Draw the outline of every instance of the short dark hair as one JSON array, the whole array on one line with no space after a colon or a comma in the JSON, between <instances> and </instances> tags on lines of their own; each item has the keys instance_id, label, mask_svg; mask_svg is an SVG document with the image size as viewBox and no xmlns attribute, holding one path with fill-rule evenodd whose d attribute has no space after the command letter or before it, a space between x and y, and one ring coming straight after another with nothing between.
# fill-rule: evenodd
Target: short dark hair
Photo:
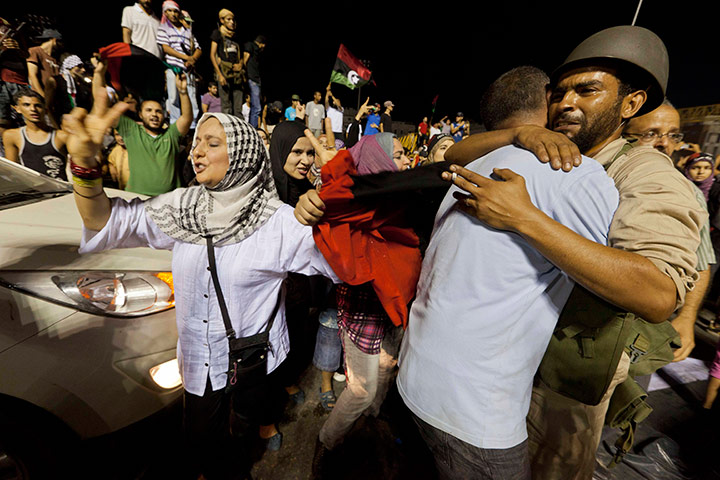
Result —
<instances>
[{"instance_id":1,"label":"short dark hair","mask_svg":"<svg viewBox=\"0 0 720 480\"><path fill-rule=\"evenodd\" d=\"M159 104L161 108L164 108L164 102L161 100L154 98L144 98L146 99L141 99L138 103L138 107L142 110L144 104L148 102L154 102Z\"/></svg>"},{"instance_id":2,"label":"short dark hair","mask_svg":"<svg viewBox=\"0 0 720 480\"><path fill-rule=\"evenodd\" d=\"M486 130L496 130L499 124L518 114L534 112L546 105L546 88L550 81L548 75L541 69L531 66L519 66L503 74L492 83L483 94L480 104L480 114Z\"/></svg>"},{"instance_id":3,"label":"short dark hair","mask_svg":"<svg viewBox=\"0 0 720 480\"><path fill-rule=\"evenodd\" d=\"M257 35L254 41L260 44L266 44L266 37L263 35Z\"/></svg>"},{"instance_id":4,"label":"short dark hair","mask_svg":"<svg viewBox=\"0 0 720 480\"><path fill-rule=\"evenodd\" d=\"M213 86L217 87L218 85L216 81L209 81L208 84L208 89Z\"/></svg>"},{"instance_id":5,"label":"short dark hair","mask_svg":"<svg viewBox=\"0 0 720 480\"><path fill-rule=\"evenodd\" d=\"M27 97L36 98L40 100L44 103L44 97L39 93L35 91L28 87L21 87L13 96L13 105L17 106L19 101L21 97Z\"/></svg>"}]
</instances>

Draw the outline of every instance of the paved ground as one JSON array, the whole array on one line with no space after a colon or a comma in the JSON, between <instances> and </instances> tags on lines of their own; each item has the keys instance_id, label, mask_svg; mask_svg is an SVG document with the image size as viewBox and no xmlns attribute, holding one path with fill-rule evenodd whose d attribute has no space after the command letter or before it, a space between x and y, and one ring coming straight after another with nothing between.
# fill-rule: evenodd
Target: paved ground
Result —
<instances>
[{"instance_id":1,"label":"paved ground","mask_svg":"<svg viewBox=\"0 0 720 480\"><path fill-rule=\"evenodd\" d=\"M688 381L675 372L665 373L661 371L655 383L665 381L669 387L651 392L648 400L656 411L639 426L634 450L623 464L609 471L600 465L609 461L612 444L619 433L607 427L594 480L657 480L720 479L720 405L716 405L713 415L706 415L700 407L707 381L699 373L700 380ZM394 388L390 392L378 419L362 417L329 463L330 479L434 479L435 475L431 457L418 437ZM180 431L181 405L178 404L157 416L114 435L87 442L83 447L85 460L78 460L90 472L87 478L152 480L180 477L177 471ZM284 435L283 446L279 452L265 452L261 443L256 443L253 475L256 480L302 480L310 478L311 464L318 432L327 415L319 404L319 373L311 366L305 371L300 383L308 398L303 405L288 404L279 426ZM711 342L717 341L718 336L698 329L698 345L693 353L696 365L713 358L714 352ZM335 384L338 396L345 384Z\"/></svg>"}]
</instances>

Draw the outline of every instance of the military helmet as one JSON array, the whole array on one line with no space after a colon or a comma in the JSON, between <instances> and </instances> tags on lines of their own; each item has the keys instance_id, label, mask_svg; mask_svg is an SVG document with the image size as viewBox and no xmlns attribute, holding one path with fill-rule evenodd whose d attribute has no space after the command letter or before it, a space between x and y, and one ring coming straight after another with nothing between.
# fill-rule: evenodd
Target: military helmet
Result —
<instances>
[{"instance_id":1,"label":"military helmet","mask_svg":"<svg viewBox=\"0 0 720 480\"><path fill-rule=\"evenodd\" d=\"M669 73L669 59L667 50L661 39L654 33L646 28L626 25L613 27L601 31L587 38L574 49L562 64L551 75L554 82L564 73L574 68L593 65L592 61L604 59L613 62L618 61L632 65L648 76L649 86L645 89L648 95L647 100L637 115L648 113L661 105L665 97Z\"/></svg>"}]
</instances>

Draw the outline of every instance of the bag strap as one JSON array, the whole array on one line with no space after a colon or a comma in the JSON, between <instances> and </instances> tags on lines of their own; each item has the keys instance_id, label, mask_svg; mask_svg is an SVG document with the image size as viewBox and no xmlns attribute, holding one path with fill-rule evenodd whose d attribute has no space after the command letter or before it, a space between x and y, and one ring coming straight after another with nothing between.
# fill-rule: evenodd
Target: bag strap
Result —
<instances>
[{"instance_id":1,"label":"bag strap","mask_svg":"<svg viewBox=\"0 0 720 480\"><path fill-rule=\"evenodd\" d=\"M629 378L616 387L611 399L606 416L605 423L611 427L620 429L621 433L615 443L615 452L612 459L606 468L612 468L619 464L632 447L635 437L637 425L648 417L653 410L651 406L646 402L647 394L633 378Z\"/></svg>"},{"instance_id":2,"label":"bag strap","mask_svg":"<svg viewBox=\"0 0 720 480\"><path fill-rule=\"evenodd\" d=\"M212 236L206 236L206 241L209 265L211 276L218 300L219 305L224 324L226 328L226 334L229 339L236 339L236 333L232 327L224 297L219 281L217 270ZM280 287L275 307L267 323L267 326L263 333L269 332L273 324L281 302L282 296L282 289Z\"/></svg>"}]
</instances>

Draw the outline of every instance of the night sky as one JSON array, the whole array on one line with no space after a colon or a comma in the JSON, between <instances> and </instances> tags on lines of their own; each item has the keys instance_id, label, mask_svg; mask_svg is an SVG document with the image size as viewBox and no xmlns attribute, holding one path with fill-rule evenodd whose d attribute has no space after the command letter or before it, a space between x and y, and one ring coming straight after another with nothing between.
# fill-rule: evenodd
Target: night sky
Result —
<instances>
[{"instance_id":1,"label":"night sky","mask_svg":"<svg viewBox=\"0 0 720 480\"><path fill-rule=\"evenodd\" d=\"M478 103L484 89L498 76L509 69L523 64L536 66L550 72L586 37L606 27L632 23L638 0L594 2L563 1L527 2L510 1L486 2L435 2L436 8L420 8L421 3L403 4L388 2L294 2L290 8L287 2L257 1L232 2L178 0L181 8L189 10L195 21L194 32L205 52L201 64L207 78L213 76L209 61L209 35L216 26L217 11L226 6L235 12L241 39L250 40L262 32L269 40L264 57L263 88L268 100L287 101L295 93L309 101L314 90L325 90L340 43L344 43L355 56L369 61L377 87L367 86L362 89L362 99L369 95L372 103L391 99L396 105L394 119L413 122L430 113L433 97L439 95L435 118L462 110L468 118L477 120ZM644 0L636 24L651 29L663 39L669 51L671 63L668 98L678 107L720 103L720 66L715 18L707 9L710 2L695 0L676 2ZM97 48L121 40L120 20L123 7L132 2L106 1L102 2L55 2L44 7L38 2L24 12L19 5L3 6L2 17L12 19L24 13L44 14L55 20L65 36L67 49L85 59ZM358 93L336 84L332 91L348 106L357 106ZM154 0L153 5L159 16L162 1Z\"/></svg>"}]
</instances>

